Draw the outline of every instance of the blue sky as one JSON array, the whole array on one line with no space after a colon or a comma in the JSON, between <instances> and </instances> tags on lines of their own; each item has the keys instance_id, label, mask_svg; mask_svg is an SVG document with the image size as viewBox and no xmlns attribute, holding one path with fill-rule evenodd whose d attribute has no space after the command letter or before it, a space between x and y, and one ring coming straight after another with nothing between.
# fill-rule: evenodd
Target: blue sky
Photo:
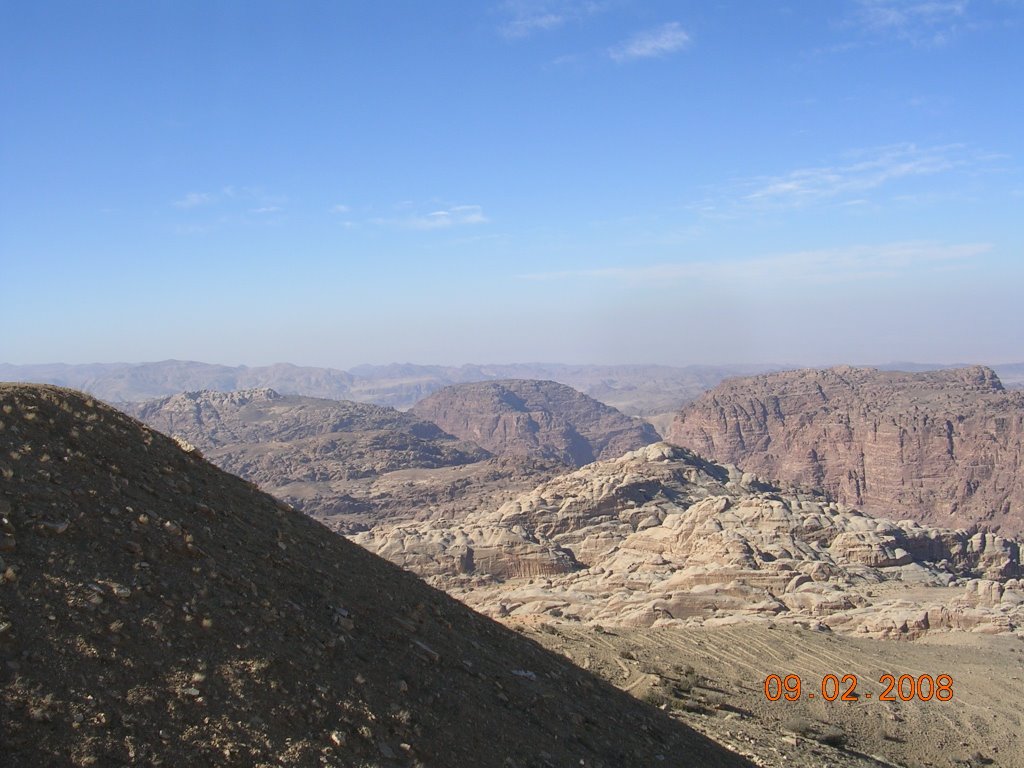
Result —
<instances>
[{"instance_id":1,"label":"blue sky","mask_svg":"<svg viewBox=\"0 0 1024 768\"><path fill-rule=\"evenodd\" d=\"M0 318L0 361L12 363L141 361L175 358L248 365L279 361L345 367L365 362L866 363L896 360L994 362L1024 360L1020 295L1024 282L1024 6L1020 0L849 0L778 3L515 0L492 2L62 2L6 0L0 4Z\"/></svg>"}]
</instances>

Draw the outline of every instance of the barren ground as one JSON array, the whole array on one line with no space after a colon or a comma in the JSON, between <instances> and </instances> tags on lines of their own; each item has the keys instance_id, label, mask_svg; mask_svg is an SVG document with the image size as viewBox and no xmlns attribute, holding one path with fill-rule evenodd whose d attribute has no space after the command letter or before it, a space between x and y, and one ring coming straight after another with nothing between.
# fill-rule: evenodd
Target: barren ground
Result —
<instances>
[{"instance_id":1,"label":"barren ground","mask_svg":"<svg viewBox=\"0 0 1024 768\"><path fill-rule=\"evenodd\" d=\"M685 723L763 766L847 766L862 765L935 766L1024 766L1024 733L1019 705L1024 698L1024 643L1011 635L991 636L962 632L934 632L917 641L874 640L765 623L714 628L676 629L604 629L568 624L519 625L523 633L644 700L661 705ZM915 676L949 674L954 682L950 701L878 701L885 688L878 679L884 674ZM764 694L764 679L771 674L801 676L803 696L797 701L769 701ZM824 701L819 690L823 676L856 674L858 701ZM822 742L842 743L841 750Z\"/></svg>"}]
</instances>

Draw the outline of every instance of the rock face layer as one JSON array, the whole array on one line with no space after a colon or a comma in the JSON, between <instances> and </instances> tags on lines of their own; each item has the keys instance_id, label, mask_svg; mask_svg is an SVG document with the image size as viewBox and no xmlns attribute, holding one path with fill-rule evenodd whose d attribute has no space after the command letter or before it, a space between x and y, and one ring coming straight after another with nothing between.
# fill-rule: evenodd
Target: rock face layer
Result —
<instances>
[{"instance_id":1,"label":"rock face layer","mask_svg":"<svg viewBox=\"0 0 1024 768\"><path fill-rule=\"evenodd\" d=\"M842 367L823 370L805 370L728 380L681 410L672 425L666 439L716 460L737 464L762 476L819 487L837 500L891 517L906 517L946 527L977 526L1014 535L1024 533L1024 393L1005 391L995 373L983 367L916 373L889 372L870 369Z\"/></svg>"},{"instance_id":2,"label":"rock face layer","mask_svg":"<svg viewBox=\"0 0 1024 768\"><path fill-rule=\"evenodd\" d=\"M632 418L567 386L550 381L508 380L502 381L455 385L430 395L413 406L411 413L433 422L449 433L473 442L497 454L522 456L559 461L567 465L578 467L597 460L610 459L661 439L651 425Z\"/></svg>"},{"instance_id":3,"label":"rock face layer","mask_svg":"<svg viewBox=\"0 0 1024 768\"><path fill-rule=\"evenodd\" d=\"M0 706L0 751L5 766L95 765L500 766L585 765L602 766L673 764L739 766L749 763L513 633L477 614L284 505L113 409L70 391L51 387L0 384Z\"/></svg>"}]
</instances>

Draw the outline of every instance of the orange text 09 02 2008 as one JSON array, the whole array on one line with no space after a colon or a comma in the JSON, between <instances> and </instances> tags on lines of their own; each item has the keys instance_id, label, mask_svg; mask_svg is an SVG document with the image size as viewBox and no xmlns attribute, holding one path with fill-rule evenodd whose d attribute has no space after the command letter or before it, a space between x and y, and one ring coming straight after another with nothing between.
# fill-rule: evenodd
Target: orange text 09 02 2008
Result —
<instances>
[{"instance_id":1,"label":"orange text 09 02 2008","mask_svg":"<svg viewBox=\"0 0 1024 768\"><path fill-rule=\"evenodd\" d=\"M793 701L819 698L829 701L844 701L851 702L874 698L882 702L909 701L916 699L922 701L950 701L953 697L953 678L947 674L932 675L924 674L918 676L883 674L878 681L885 689L875 697L871 692L857 693L858 677L852 673L840 677L831 673L823 676L817 689L806 689L799 675L789 674L783 677L772 673L764 679L764 696L771 701Z\"/></svg>"}]
</instances>

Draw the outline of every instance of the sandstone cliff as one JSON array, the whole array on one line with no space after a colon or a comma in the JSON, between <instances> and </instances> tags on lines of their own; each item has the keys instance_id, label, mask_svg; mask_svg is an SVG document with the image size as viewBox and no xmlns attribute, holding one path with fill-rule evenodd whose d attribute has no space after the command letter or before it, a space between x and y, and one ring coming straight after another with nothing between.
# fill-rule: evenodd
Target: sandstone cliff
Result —
<instances>
[{"instance_id":1,"label":"sandstone cliff","mask_svg":"<svg viewBox=\"0 0 1024 768\"><path fill-rule=\"evenodd\" d=\"M918 373L891 372L860 368L841 367L824 370L805 370L728 380L681 410L669 431L667 440L719 461L734 463L763 476L820 487L836 500L890 517L906 517L946 527L980 527L1012 534L1024 533L1024 393L1005 391L993 371L980 367Z\"/></svg>"},{"instance_id":2,"label":"sandstone cliff","mask_svg":"<svg viewBox=\"0 0 1024 768\"><path fill-rule=\"evenodd\" d=\"M418 402L410 412L421 418L434 422L447 432L475 443L497 454L521 456L556 460L571 466L581 466L596 460L612 458L660 439L653 427L601 403L567 386L550 381L508 380L504 381L465 384L448 387Z\"/></svg>"}]
</instances>

